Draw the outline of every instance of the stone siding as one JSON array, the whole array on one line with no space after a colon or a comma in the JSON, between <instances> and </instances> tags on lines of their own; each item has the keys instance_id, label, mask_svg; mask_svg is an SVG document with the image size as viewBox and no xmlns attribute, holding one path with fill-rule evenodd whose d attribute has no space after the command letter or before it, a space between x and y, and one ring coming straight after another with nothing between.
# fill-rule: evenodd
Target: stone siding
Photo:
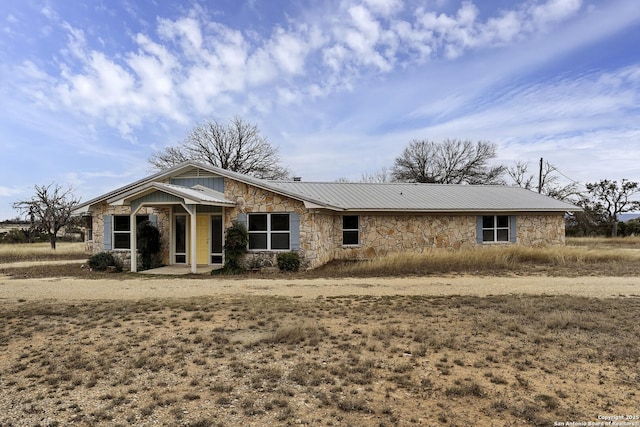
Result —
<instances>
[{"instance_id":1,"label":"stone siding","mask_svg":"<svg viewBox=\"0 0 640 427\"><path fill-rule=\"evenodd\" d=\"M259 213L292 212L298 213L300 220L300 248L299 253L303 262L304 269L310 267L315 256L314 246L309 238L312 234L313 226L311 215L302 202L236 181L225 179L224 192L226 199L236 202L236 208L225 208L224 221L225 230L232 225L240 213ZM278 251L249 251L244 262L248 265L259 265L267 267L277 266L276 259Z\"/></svg>"},{"instance_id":2,"label":"stone siding","mask_svg":"<svg viewBox=\"0 0 640 427\"><path fill-rule=\"evenodd\" d=\"M86 241L86 247L94 254L104 251L104 215L130 215L131 211L130 206L110 206L105 203L98 206L92 213L93 241ZM170 240L169 242L170 230L170 207L142 207L137 214L142 215L156 215L158 228L161 234L161 259L164 264L168 264L169 260ZM113 249L109 251L122 260L125 269L130 268L130 250Z\"/></svg>"},{"instance_id":3,"label":"stone siding","mask_svg":"<svg viewBox=\"0 0 640 427\"><path fill-rule=\"evenodd\" d=\"M426 248L453 248L458 249L464 246L472 246L476 244L476 216L436 215L412 215L408 214L382 215L362 214L360 218L360 244L356 246L342 246L342 216L336 216L334 224L335 233L334 242L334 259L369 259L405 251L412 251L419 252Z\"/></svg>"},{"instance_id":4,"label":"stone siding","mask_svg":"<svg viewBox=\"0 0 640 427\"><path fill-rule=\"evenodd\" d=\"M341 215L336 215L334 223L334 259L368 259L406 251L420 252L426 248L451 248L456 249L477 246L476 215L378 215L360 214L360 244L356 246L342 246ZM515 244L529 246L562 245L565 243L565 227L563 215L558 213L535 215L516 215L517 240Z\"/></svg>"},{"instance_id":5,"label":"stone siding","mask_svg":"<svg viewBox=\"0 0 640 427\"><path fill-rule=\"evenodd\" d=\"M565 222L563 214L532 215L521 215L517 216L517 243L526 246L565 245Z\"/></svg>"}]
</instances>

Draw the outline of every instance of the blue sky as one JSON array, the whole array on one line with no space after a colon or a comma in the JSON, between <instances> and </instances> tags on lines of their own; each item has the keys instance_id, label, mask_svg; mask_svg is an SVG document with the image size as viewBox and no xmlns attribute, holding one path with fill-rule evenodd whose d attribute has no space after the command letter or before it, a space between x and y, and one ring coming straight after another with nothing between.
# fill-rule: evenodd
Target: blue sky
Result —
<instances>
[{"instance_id":1,"label":"blue sky","mask_svg":"<svg viewBox=\"0 0 640 427\"><path fill-rule=\"evenodd\" d=\"M530 161L533 169L541 156L555 165L570 179L584 183L606 178L640 180L640 8L636 0L523 0L519 1L381 0L162 1L158 0L5 0L0 3L0 219L16 217L11 203L31 196L34 184L72 185L83 201L150 174L147 158L158 149L179 142L193 126L209 118L225 121L236 114L258 126L271 143L279 148L284 165L307 181L332 181L342 177L355 179L390 165L411 140L455 138L492 141L498 145L498 162Z\"/></svg>"}]
</instances>

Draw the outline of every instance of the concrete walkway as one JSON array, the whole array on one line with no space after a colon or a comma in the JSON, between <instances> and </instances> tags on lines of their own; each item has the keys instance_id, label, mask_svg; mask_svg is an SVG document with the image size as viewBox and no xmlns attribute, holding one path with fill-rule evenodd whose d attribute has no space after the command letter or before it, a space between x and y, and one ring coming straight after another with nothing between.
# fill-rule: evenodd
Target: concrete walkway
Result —
<instances>
[{"instance_id":1,"label":"concrete walkway","mask_svg":"<svg viewBox=\"0 0 640 427\"><path fill-rule=\"evenodd\" d=\"M184 275L191 274L191 266L187 265L170 265L138 272L141 274L158 275ZM210 274L211 271L217 267L206 265L197 265L197 274Z\"/></svg>"}]
</instances>

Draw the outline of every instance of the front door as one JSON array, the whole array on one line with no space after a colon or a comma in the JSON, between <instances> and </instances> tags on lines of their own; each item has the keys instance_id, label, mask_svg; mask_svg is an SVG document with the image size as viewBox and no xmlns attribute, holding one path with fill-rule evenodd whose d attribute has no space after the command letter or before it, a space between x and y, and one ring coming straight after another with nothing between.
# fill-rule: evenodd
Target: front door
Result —
<instances>
[{"instance_id":1,"label":"front door","mask_svg":"<svg viewBox=\"0 0 640 427\"><path fill-rule=\"evenodd\" d=\"M210 263L209 257L210 251L210 235L209 231L210 217L209 215L197 215L196 220L196 234L197 238L196 245L196 263L199 265L206 265Z\"/></svg>"}]
</instances>

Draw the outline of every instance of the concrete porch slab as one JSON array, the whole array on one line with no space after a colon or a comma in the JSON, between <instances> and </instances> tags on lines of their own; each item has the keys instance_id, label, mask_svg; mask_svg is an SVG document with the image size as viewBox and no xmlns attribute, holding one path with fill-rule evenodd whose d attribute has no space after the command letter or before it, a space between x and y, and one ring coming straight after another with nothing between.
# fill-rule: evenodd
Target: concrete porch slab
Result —
<instances>
[{"instance_id":1,"label":"concrete porch slab","mask_svg":"<svg viewBox=\"0 0 640 427\"><path fill-rule=\"evenodd\" d=\"M159 275L184 275L191 274L191 266L187 265L171 265L143 271L139 272L140 274ZM197 274L210 274L211 271L220 267L208 265L197 265Z\"/></svg>"}]
</instances>

